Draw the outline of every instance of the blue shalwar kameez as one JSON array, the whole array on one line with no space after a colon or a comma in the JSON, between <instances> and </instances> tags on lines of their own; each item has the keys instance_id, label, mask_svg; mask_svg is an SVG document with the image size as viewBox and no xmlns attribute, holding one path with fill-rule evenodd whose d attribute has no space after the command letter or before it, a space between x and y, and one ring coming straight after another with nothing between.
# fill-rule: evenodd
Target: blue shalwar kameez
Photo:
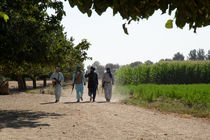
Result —
<instances>
[{"instance_id":1,"label":"blue shalwar kameez","mask_svg":"<svg viewBox=\"0 0 210 140\"><path fill-rule=\"evenodd\" d=\"M73 79L72 84L75 84L75 86L77 97L76 96L77 100L80 100L83 95L84 87L83 83L87 82L86 81L85 77L83 72L81 72L82 80L81 78L81 83L76 83L77 78L76 80L75 78L81 73L78 71L73 74Z\"/></svg>"}]
</instances>

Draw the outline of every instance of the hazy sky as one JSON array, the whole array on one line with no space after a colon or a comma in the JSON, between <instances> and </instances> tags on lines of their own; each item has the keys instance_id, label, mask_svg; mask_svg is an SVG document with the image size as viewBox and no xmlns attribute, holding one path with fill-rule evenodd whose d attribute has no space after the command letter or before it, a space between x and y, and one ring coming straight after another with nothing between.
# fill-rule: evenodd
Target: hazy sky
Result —
<instances>
[{"instance_id":1,"label":"hazy sky","mask_svg":"<svg viewBox=\"0 0 210 140\"><path fill-rule=\"evenodd\" d=\"M78 7L71 8L68 2L64 2L64 7L66 14L62 22L65 28L65 32L67 32L68 37L73 36L75 39L75 43L79 42L84 38L88 40L92 44L88 52L88 56L92 57L94 60L84 62L86 66L92 63L97 60L104 65L109 62L113 63L117 63L121 65L128 64L132 62L137 61L145 62L146 60L150 60L156 62L163 58L172 58L176 52L182 52L186 59L190 51L190 50L202 48L207 52L210 48L210 27L201 28L197 29L197 34L193 33L193 30L188 30L188 26L182 30L178 28L174 25L174 29L166 29L165 26L166 20L174 18L167 15L163 15L159 12L157 12L151 17L147 20L142 20L138 23L133 21L128 27L129 35L125 34L122 28L122 24L125 23L119 15L113 16L112 12L109 8L102 16L98 16L95 12L90 18L86 14L82 14L77 8Z\"/></svg>"}]
</instances>

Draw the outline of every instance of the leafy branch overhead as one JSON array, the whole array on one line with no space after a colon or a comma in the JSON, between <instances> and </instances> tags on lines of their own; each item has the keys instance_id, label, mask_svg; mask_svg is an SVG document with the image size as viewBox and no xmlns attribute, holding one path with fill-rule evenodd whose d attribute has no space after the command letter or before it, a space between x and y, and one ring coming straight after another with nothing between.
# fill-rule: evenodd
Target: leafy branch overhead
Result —
<instances>
[{"instance_id":1,"label":"leafy branch overhead","mask_svg":"<svg viewBox=\"0 0 210 140\"><path fill-rule=\"evenodd\" d=\"M72 7L77 6L79 10L83 13L87 13L89 17L90 16L91 16L92 11L95 10L97 14L101 15L103 13L108 9L106 8L111 8L113 11L113 15L116 15L118 12L124 20L125 18L128 22L131 20L135 21L139 21L141 19L147 19L154 14L157 10L161 10L163 14L168 13L170 16L173 11L175 12L175 18L174 16L175 23L177 27L182 28L186 25L188 25L190 29L194 29L194 32L196 32L196 29L200 27L204 27L210 25L210 1L208 0L182 0L184 1L178 0L152 0L154 1L148 0L69 0L70 6ZM170 27L172 26L172 22L170 21L167 25L166 27ZM127 30L124 24L123 26L124 30L127 34Z\"/></svg>"}]
</instances>

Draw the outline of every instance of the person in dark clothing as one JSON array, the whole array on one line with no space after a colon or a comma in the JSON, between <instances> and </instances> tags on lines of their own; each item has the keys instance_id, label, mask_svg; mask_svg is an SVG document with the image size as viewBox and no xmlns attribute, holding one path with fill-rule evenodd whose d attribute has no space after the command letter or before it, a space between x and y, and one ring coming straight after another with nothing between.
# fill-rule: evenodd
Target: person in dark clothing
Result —
<instances>
[{"instance_id":1,"label":"person in dark clothing","mask_svg":"<svg viewBox=\"0 0 210 140\"><path fill-rule=\"evenodd\" d=\"M92 101L95 102L96 95L96 91L98 87L98 77L97 73L93 72L95 71L95 68L93 67L90 68L90 73L86 74L85 77L86 78L88 78L88 93L90 97L90 101L94 100Z\"/></svg>"}]
</instances>

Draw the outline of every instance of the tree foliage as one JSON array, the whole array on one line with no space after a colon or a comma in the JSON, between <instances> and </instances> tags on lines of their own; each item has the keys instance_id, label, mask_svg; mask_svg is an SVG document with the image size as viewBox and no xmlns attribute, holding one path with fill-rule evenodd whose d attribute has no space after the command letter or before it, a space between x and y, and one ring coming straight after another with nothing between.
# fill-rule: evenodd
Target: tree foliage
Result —
<instances>
[{"instance_id":1,"label":"tree foliage","mask_svg":"<svg viewBox=\"0 0 210 140\"><path fill-rule=\"evenodd\" d=\"M152 65L154 63L150 60L148 60L143 63L147 65Z\"/></svg>"},{"instance_id":2,"label":"tree foliage","mask_svg":"<svg viewBox=\"0 0 210 140\"><path fill-rule=\"evenodd\" d=\"M7 60L10 60L19 64L24 63L24 61L28 62L39 63L40 61L44 63L44 62L48 63L47 59L49 54L48 53L51 45L55 44L55 40L52 40L52 35L55 34L58 30L61 31L63 27L59 24L65 12L63 10L63 6L61 2L52 1L48 0L34 0L33 2L25 0L18 0L14 1L4 0L1 4L1 10L9 15L10 19L6 24L1 19L0 24L0 33L1 31L0 40L0 59L1 63L7 63ZM54 8L56 14L51 16L46 13L47 8Z\"/></svg>"},{"instance_id":3,"label":"tree foliage","mask_svg":"<svg viewBox=\"0 0 210 140\"><path fill-rule=\"evenodd\" d=\"M114 73L115 72L120 68L119 64L115 64L109 63L105 65L106 66L101 65L99 61L95 61L92 65L87 66L87 70L90 71L90 67L93 66L96 70L95 71L98 75L100 79L104 73L106 68L110 68L111 72Z\"/></svg>"},{"instance_id":4,"label":"tree foliage","mask_svg":"<svg viewBox=\"0 0 210 140\"><path fill-rule=\"evenodd\" d=\"M163 14L168 13L170 16L173 11L175 12L174 20L177 27L182 28L187 24L189 26L189 30L193 28L195 33L198 27L202 27L210 25L210 1L208 0L186 0L182 1L172 0L158 0L154 1L146 0L107 0L69 0L71 7L77 6L79 10L83 13L87 13L88 16L91 16L93 10L95 10L97 14L101 15L108 9L106 8L111 8L113 12L113 15L120 14L122 18L127 20L128 24L132 21L138 21L141 19L147 19L154 14L155 11L161 10ZM170 29L172 23L171 19L170 21L167 22L171 22L167 25ZM124 23L123 28L125 32L127 34L127 30Z\"/></svg>"},{"instance_id":5,"label":"tree foliage","mask_svg":"<svg viewBox=\"0 0 210 140\"><path fill-rule=\"evenodd\" d=\"M191 60L206 60L207 59L208 60L207 56L208 57L207 55L209 54L206 55L204 49L197 49L199 50L193 49L195 50L191 50L188 57L190 61Z\"/></svg>"},{"instance_id":6,"label":"tree foliage","mask_svg":"<svg viewBox=\"0 0 210 140\"><path fill-rule=\"evenodd\" d=\"M105 65L105 68L110 68L111 72L114 73L115 72L120 68L119 64L115 64L109 63Z\"/></svg>"},{"instance_id":7,"label":"tree foliage","mask_svg":"<svg viewBox=\"0 0 210 140\"><path fill-rule=\"evenodd\" d=\"M101 78L105 71L105 67L102 65L101 65L99 61L96 61L91 65L87 66L87 69L90 73L90 67L93 66L95 69L96 74L97 73L99 78Z\"/></svg>"},{"instance_id":8,"label":"tree foliage","mask_svg":"<svg viewBox=\"0 0 210 140\"><path fill-rule=\"evenodd\" d=\"M63 9L63 3L59 1L53 0L33 0L35 1L19 0L14 1L6 0L2 0L0 7L0 11L7 13L10 18L7 23L1 17L0 20L0 73L12 79L20 81L24 81L24 77L30 77L33 79L40 77L44 77L48 76L54 70L54 66L60 66L66 72L71 71L76 64L81 64L84 60L88 59L86 51L89 49L90 44L86 39L82 40L78 45L73 44L74 38L67 39L66 33L63 32L64 28L61 24L62 17L65 15L65 11ZM47 9L55 10L55 13L51 15L47 13ZM22 86L21 90L25 87Z\"/></svg>"},{"instance_id":9,"label":"tree foliage","mask_svg":"<svg viewBox=\"0 0 210 140\"><path fill-rule=\"evenodd\" d=\"M131 66L129 67L133 67L132 68L141 64L143 64L143 63L139 61L134 61L136 62L133 62L129 64Z\"/></svg>"},{"instance_id":10,"label":"tree foliage","mask_svg":"<svg viewBox=\"0 0 210 140\"><path fill-rule=\"evenodd\" d=\"M204 49L199 49L197 52L197 60L205 60L205 58L206 58Z\"/></svg>"},{"instance_id":11,"label":"tree foliage","mask_svg":"<svg viewBox=\"0 0 210 140\"><path fill-rule=\"evenodd\" d=\"M189 54L189 60L196 60L197 58L197 56L196 49L192 50L191 50Z\"/></svg>"},{"instance_id":12,"label":"tree foliage","mask_svg":"<svg viewBox=\"0 0 210 140\"><path fill-rule=\"evenodd\" d=\"M175 53L177 54L174 54L173 60L182 61L184 60L184 55L179 52Z\"/></svg>"},{"instance_id":13,"label":"tree foliage","mask_svg":"<svg viewBox=\"0 0 210 140\"><path fill-rule=\"evenodd\" d=\"M208 60L210 60L210 50L208 50L207 59Z\"/></svg>"}]
</instances>

